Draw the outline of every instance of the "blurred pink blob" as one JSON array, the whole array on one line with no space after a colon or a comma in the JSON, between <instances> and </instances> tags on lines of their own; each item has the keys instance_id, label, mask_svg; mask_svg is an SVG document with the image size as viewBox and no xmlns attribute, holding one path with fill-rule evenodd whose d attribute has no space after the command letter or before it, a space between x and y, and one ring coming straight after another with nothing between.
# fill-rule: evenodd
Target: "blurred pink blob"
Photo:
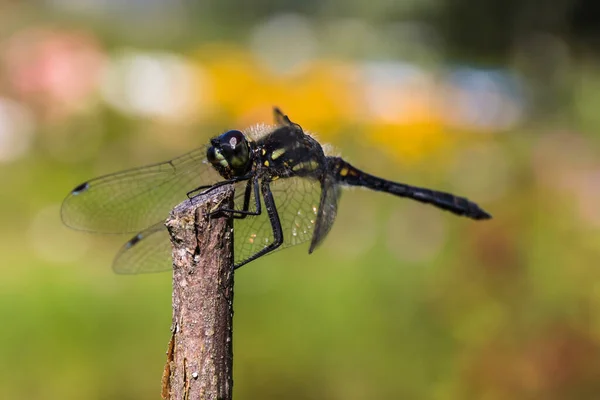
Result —
<instances>
[{"instance_id":1,"label":"blurred pink blob","mask_svg":"<svg viewBox=\"0 0 600 400\"><path fill-rule=\"evenodd\" d=\"M97 39L89 33L82 31L66 31L38 28L17 32L2 44L0 56L8 81L8 86L15 96L31 106L44 118L55 119L63 118L85 106L87 101L96 90L105 64L106 57Z\"/></svg>"}]
</instances>

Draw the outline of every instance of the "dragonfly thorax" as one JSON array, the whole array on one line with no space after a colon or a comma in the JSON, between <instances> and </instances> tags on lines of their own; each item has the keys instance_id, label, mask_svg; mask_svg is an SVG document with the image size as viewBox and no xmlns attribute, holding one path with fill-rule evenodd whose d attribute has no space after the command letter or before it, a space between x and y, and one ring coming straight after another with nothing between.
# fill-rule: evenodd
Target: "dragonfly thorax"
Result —
<instances>
[{"instance_id":1,"label":"dragonfly thorax","mask_svg":"<svg viewBox=\"0 0 600 400\"><path fill-rule=\"evenodd\" d=\"M252 155L248 141L244 134L238 130L231 130L211 140L211 145L207 151L207 159L219 173L224 178L229 179L235 176L240 176L246 174L250 169L252 162Z\"/></svg>"}]
</instances>

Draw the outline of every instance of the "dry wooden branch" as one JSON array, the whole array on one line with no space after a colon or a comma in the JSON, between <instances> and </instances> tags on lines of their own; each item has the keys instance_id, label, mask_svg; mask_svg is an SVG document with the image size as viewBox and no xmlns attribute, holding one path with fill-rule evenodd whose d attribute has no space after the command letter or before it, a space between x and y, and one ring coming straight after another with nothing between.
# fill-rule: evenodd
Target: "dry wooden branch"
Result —
<instances>
[{"instance_id":1,"label":"dry wooden branch","mask_svg":"<svg viewBox=\"0 0 600 400\"><path fill-rule=\"evenodd\" d=\"M230 400L232 396L233 379L232 374L233 361L232 344L233 296L233 224L230 216L209 217L208 213L219 208L233 208L233 189L227 185L182 203L173 210L167 222L173 249L173 313L172 332L163 379L163 399L192 400L198 399L217 400Z\"/></svg>"}]
</instances>

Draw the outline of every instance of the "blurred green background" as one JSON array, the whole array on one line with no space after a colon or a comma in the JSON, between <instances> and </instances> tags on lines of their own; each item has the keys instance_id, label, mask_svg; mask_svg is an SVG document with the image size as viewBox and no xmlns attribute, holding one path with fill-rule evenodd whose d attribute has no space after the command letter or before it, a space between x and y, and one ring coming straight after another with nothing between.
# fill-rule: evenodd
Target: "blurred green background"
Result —
<instances>
[{"instance_id":1,"label":"blurred green background","mask_svg":"<svg viewBox=\"0 0 600 400\"><path fill-rule=\"evenodd\" d=\"M171 319L171 275L117 276L110 270L111 259L127 237L100 237L63 228L58 214L61 201L76 184L100 174L168 159L201 145L223 131L271 121L271 106L277 105L322 141L330 143L355 165L383 177L452 192L475 200L495 216L492 221L474 222L420 204L362 190L347 191L342 198L337 222L324 245L309 257L305 247L286 250L247 265L236 274L234 347L236 399L600 399L600 75L597 56L600 16L593 1L560 0L556 2L483 0L327 1L42 0L28 1L0 1L0 397L10 399L158 399Z\"/></svg>"}]
</instances>

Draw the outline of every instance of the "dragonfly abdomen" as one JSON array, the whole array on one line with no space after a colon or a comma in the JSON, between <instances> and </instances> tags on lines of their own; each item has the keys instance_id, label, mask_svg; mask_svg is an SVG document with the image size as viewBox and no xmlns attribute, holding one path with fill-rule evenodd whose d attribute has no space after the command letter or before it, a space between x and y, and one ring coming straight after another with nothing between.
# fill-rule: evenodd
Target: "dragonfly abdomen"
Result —
<instances>
[{"instance_id":1,"label":"dragonfly abdomen","mask_svg":"<svg viewBox=\"0 0 600 400\"><path fill-rule=\"evenodd\" d=\"M359 186L366 187L370 189L408 198L424 203L433 205L441 209L452 212L457 215L464 216L477 220L488 219L492 217L475 203L463 197L456 196L449 193L427 189L390 181L368 174L354 167L339 157L328 157L328 161L330 166L330 171L334 171L334 175L339 183L351 186Z\"/></svg>"}]
</instances>

